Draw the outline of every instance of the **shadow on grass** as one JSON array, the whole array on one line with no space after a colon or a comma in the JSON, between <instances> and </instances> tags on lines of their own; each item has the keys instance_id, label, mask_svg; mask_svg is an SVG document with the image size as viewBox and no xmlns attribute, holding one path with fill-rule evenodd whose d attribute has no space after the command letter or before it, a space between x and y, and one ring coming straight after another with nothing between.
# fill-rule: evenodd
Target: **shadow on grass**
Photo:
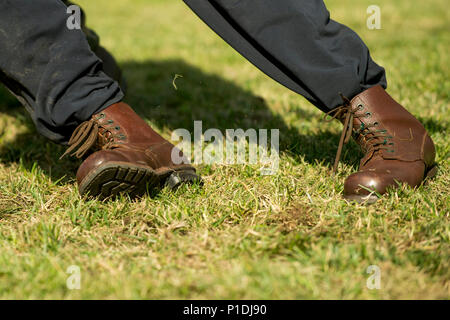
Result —
<instances>
[{"instance_id":1,"label":"shadow on grass","mask_svg":"<svg viewBox=\"0 0 450 320\"><path fill-rule=\"evenodd\" d=\"M315 134L303 134L296 128L289 127L280 115L272 113L263 99L227 80L217 75L207 73L181 60L169 60L165 61L127 62L122 64L128 83L128 92L126 100L141 116L155 124L161 130L183 128L193 132L194 120L203 121L203 131L209 128L217 128L224 133L226 129L280 129L280 152L289 153L297 162L302 159L311 164L320 163L331 166L333 162L339 138L339 132L319 131ZM14 141L0 143L0 163L21 163L27 169L31 169L35 162L53 181L60 180L62 184L72 180L79 164L78 160L68 159L58 160L65 147L55 145L37 134L34 125L24 109L3 87L0 91L0 113L6 113L16 118L26 127L25 132L17 135ZM358 148L352 143L347 147L342 162L356 166L359 158ZM297 116L308 121L313 117L318 117L317 113L299 110ZM430 120L425 120L425 125L431 132L442 129L439 124ZM176 80L177 90L172 84L175 74L183 76ZM0 142L5 131L7 128L0 128Z\"/></svg>"},{"instance_id":2,"label":"shadow on grass","mask_svg":"<svg viewBox=\"0 0 450 320\"><path fill-rule=\"evenodd\" d=\"M208 73L181 60L167 60L161 61L129 62L123 64L125 74L129 84L129 90L126 100L139 114L153 123L160 129L164 128L170 131L180 128L186 129L192 133L194 129L194 121L201 120L204 131L210 128L219 129L224 135L226 129L280 129L280 152L288 153L299 161L302 156L307 163L322 163L326 165L332 165L339 139L340 133L328 131L320 131L314 134L303 134L297 128L289 127L281 115L272 112L262 97L257 96L253 93L218 75ZM359 160L357 145L351 144L347 149L348 156L344 155L343 161L354 166ZM314 118L320 117L319 113L313 111L315 107L311 105L311 112L299 108L294 110L297 117L307 122ZM176 78L176 89L173 82L176 75L183 76Z\"/></svg>"}]
</instances>

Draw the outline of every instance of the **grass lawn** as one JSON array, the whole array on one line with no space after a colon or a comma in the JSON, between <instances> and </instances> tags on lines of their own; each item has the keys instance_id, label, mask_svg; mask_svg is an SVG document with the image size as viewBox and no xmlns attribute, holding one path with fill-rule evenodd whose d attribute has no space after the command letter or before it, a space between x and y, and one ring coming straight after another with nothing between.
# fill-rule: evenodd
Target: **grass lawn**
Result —
<instances>
[{"instance_id":1,"label":"grass lawn","mask_svg":"<svg viewBox=\"0 0 450 320\"><path fill-rule=\"evenodd\" d=\"M280 170L276 176L261 176L255 165L200 165L199 172L204 176L205 186L183 187L174 193L164 190L158 194L131 202L126 197L107 202L82 200L78 194L74 173L80 163L73 159L57 160L65 149L39 137L24 109L4 89L0 90L0 298L61 299L167 299L171 298L206 299L345 299L449 298L449 213L450 209L449 122L449 1L378 0L382 13L382 29L370 31L366 26L366 9L374 1L326 0L333 18L354 28L367 43L375 60L387 69L389 92L423 122L436 144L440 171L435 179L415 190L405 187L392 191L374 205L363 206L346 202L341 196L345 177L357 169L360 155L354 142L346 147L338 174L334 178L330 173L341 130L340 124L321 122L322 114L304 99L269 79L222 41L179 0L79 0L88 15L88 25L100 34L102 42L118 59L128 80L129 91L126 100L167 139L177 127L193 130L193 120L203 120L203 128L263 128L280 130ZM81 290L69 290L66 285L67 269L74 265L81 269ZM371 265L379 266L381 274L381 289L368 290L366 269ZM183 75L176 80L177 91L171 83L176 74Z\"/></svg>"}]
</instances>

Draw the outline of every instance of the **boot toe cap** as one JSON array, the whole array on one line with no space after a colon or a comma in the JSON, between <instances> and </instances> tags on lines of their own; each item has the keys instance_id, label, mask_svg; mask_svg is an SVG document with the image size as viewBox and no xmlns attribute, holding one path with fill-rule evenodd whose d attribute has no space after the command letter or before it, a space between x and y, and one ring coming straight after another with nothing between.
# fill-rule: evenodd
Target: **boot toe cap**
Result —
<instances>
[{"instance_id":1,"label":"boot toe cap","mask_svg":"<svg viewBox=\"0 0 450 320\"><path fill-rule=\"evenodd\" d=\"M409 163L393 162L389 165L385 164L383 168L378 167L370 168L354 173L347 178L344 185L344 197L375 195L375 193L382 194L386 193L388 187L396 187L400 183L406 183L412 187L419 185L423 181L424 175L424 163L419 161Z\"/></svg>"},{"instance_id":2,"label":"boot toe cap","mask_svg":"<svg viewBox=\"0 0 450 320\"><path fill-rule=\"evenodd\" d=\"M358 172L351 175L346 179L344 186L344 195L368 195L375 192L382 194L386 192L386 188L389 184L388 180L386 176L375 172L366 171L364 172Z\"/></svg>"}]
</instances>

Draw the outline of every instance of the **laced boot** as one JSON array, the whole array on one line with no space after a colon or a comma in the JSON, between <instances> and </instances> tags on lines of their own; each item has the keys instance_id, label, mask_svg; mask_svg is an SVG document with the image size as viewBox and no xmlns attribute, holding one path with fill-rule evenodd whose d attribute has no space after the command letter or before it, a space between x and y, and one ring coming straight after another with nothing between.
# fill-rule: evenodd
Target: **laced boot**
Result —
<instances>
[{"instance_id":1,"label":"laced boot","mask_svg":"<svg viewBox=\"0 0 450 320\"><path fill-rule=\"evenodd\" d=\"M327 114L341 121L344 125L333 170L335 172L341 155L343 144L348 142L352 135L365 154L360 162L359 172L354 173L347 178L344 185L344 198L361 202L374 202L378 199L378 195L384 194L388 187L396 187L400 183L406 183L413 187L420 185L427 177L433 177L437 171L437 167L435 163L435 145L423 126L417 119L398 103L380 86L375 86L354 97L351 101L343 97L344 105Z\"/></svg>"},{"instance_id":2,"label":"laced boot","mask_svg":"<svg viewBox=\"0 0 450 320\"><path fill-rule=\"evenodd\" d=\"M69 143L69 147L62 157L70 154L78 158L87 157L78 169L77 178L80 194L104 199L122 193L126 193L133 197L141 196L149 191L167 186L171 188L177 188L181 183L200 181L194 169L183 156L180 150L176 149L173 145L158 134L125 103L121 102L112 105L101 112L92 116L91 120L81 123L73 133ZM176 162L181 164L175 164L172 160L172 154L176 155Z\"/></svg>"}]
</instances>

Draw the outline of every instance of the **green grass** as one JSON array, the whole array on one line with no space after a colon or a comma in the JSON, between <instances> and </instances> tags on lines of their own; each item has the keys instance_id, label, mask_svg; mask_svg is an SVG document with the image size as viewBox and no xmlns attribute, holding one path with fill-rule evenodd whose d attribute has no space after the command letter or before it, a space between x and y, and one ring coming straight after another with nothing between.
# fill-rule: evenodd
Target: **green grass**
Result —
<instances>
[{"instance_id":1,"label":"green grass","mask_svg":"<svg viewBox=\"0 0 450 320\"><path fill-rule=\"evenodd\" d=\"M416 190L406 187L391 192L374 205L364 206L347 203L341 196L345 177L357 169L359 154L354 143L347 147L337 177L330 176L330 172L341 129L339 123L321 123L321 113L302 98L270 80L236 53L202 23L181 1L155 0L84 0L79 2L88 13L88 24L101 35L102 43L115 54L124 70L129 86L128 103L166 137L176 128L193 129L193 120L203 120L203 128L279 128L281 137L280 172L275 176L260 176L257 166L199 166L205 181L204 187L184 187L174 193L165 190L154 196L131 202L124 198L108 202L86 201L79 197L74 174L79 163L74 160L57 160L64 149L38 136L23 108L3 89L0 94L0 298L54 299L134 298L143 299L193 298L264 299L345 299L449 298L449 148L449 14L447 1L377 1L382 10L382 30L369 31L366 27L366 9L373 1L327 0L333 18L356 30L367 43L375 60L387 68L390 93L423 122L436 143L440 172L434 180ZM377 264L381 271L381 290L369 290L366 286L366 267ZM79 291L66 288L67 268L72 265L80 266L82 283ZM175 90L171 82L176 74L182 75Z\"/></svg>"}]
</instances>

